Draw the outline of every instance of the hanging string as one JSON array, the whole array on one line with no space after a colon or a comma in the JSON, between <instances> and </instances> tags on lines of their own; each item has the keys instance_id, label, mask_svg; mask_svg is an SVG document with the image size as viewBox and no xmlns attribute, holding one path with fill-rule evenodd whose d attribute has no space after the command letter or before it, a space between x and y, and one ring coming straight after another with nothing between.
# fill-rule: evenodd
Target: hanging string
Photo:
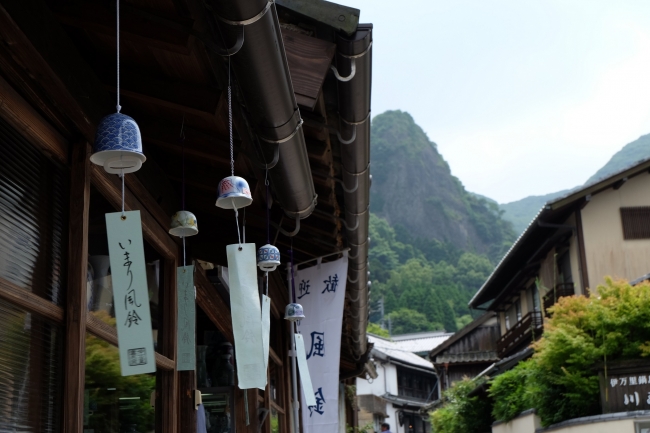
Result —
<instances>
[{"instance_id":1,"label":"hanging string","mask_svg":"<svg viewBox=\"0 0 650 433\"><path fill-rule=\"evenodd\" d=\"M234 176L234 151L233 136L232 115L231 92L231 80L230 59L230 55L228 58L228 86L227 90L228 102L229 127L229 132L230 154L231 172L231 176Z\"/></svg>"},{"instance_id":2,"label":"hanging string","mask_svg":"<svg viewBox=\"0 0 650 433\"><path fill-rule=\"evenodd\" d=\"M232 199L233 207L233 208L235 212L236 221L238 238L239 244L239 250L243 249L242 248L242 245L240 231L238 219L238 211L234 203L234 199Z\"/></svg>"},{"instance_id":3,"label":"hanging string","mask_svg":"<svg viewBox=\"0 0 650 433\"><path fill-rule=\"evenodd\" d=\"M185 210L185 154L185 147L184 143L185 139L184 132L184 114L183 117L180 136L179 140L181 144L182 150L182 210Z\"/></svg>"},{"instance_id":4,"label":"hanging string","mask_svg":"<svg viewBox=\"0 0 650 433\"><path fill-rule=\"evenodd\" d=\"M267 168L265 178L266 193L266 197L267 225L267 244L270 244L270 212L269 191L268 170Z\"/></svg>"},{"instance_id":5,"label":"hanging string","mask_svg":"<svg viewBox=\"0 0 650 433\"><path fill-rule=\"evenodd\" d=\"M265 287L265 295L268 296L269 284L269 273L267 270L265 273L266 284Z\"/></svg>"},{"instance_id":6,"label":"hanging string","mask_svg":"<svg viewBox=\"0 0 650 433\"><path fill-rule=\"evenodd\" d=\"M117 34L116 38L117 52L117 106L116 104L117 113L119 113L121 109L120 100L120 16L119 9L120 1L116 0L116 22Z\"/></svg>"},{"instance_id":7,"label":"hanging string","mask_svg":"<svg viewBox=\"0 0 650 433\"><path fill-rule=\"evenodd\" d=\"M293 245L292 239L291 242L290 257L291 275L291 279L292 299L292 303L296 303L295 285L294 278L294 266L293 247L292 243Z\"/></svg>"},{"instance_id":8,"label":"hanging string","mask_svg":"<svg viewBox=\"0 0 650 433\"><path fill-rule=\"evenodd\" d=\"M125 216L125 190L124 169L121 169L121 173L120 175L122 182L122 217L124 220Z\"/></svg>"},{"instance_id":9,"label":"hanging string","mask_svg":"<svg viewBox=\"0 0 650 433\"><path fill-rule=\"evenodd\" d=\"M245 245L246 241L246 208L244 208L243 211L243 221L242 225L243 237L243 242Z\"/></svg>"},{"instance_id":10,"label":"hanging string","mask_svg":"<svg viewBox=\"0 0 650 433\"><path fill-rule=\"evenodd\" d=\"M183 246L183 267L186 267L186 255L185 240L185 236L182 236Z\"/></svg>"}]
</instances>

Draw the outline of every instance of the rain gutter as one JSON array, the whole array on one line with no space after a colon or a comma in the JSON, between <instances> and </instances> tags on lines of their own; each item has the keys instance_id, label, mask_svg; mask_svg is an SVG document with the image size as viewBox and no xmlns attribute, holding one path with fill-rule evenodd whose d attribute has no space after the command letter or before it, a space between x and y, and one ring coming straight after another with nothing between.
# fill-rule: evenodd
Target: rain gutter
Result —
<instances>
[{"instance_id":1,"label":"rain gutter","mask_svg":"<svg viewBox=\"0 0 650 433\"><path fill-rule=\"evenodd\" d=\"M368 280L368 254L369 240L368 236L370 192L370 116L372 53L372 24L360 24L351 36L339 35L337 39L336 65L332 68L338 81L338 92L340 125L338 136L341 148L342 174L344 197L346 237L350 248L347 295L352 307L350 315L351 332L349 337L354 356L360 357L367 352L367 340L366 331L368 320L370 284Z\"/></svg>"},{"instance_id":2,"label":"rain gutter","mask_svg":"<svg viewBox=\"0 0 650 433\"><path fill-rule=\"evenodd\" d=\"M277 200L287 216L299 220L307 217L313 212L317 200L302 127L302 120L295 97L274 1L260 0L211 0L210 6L217 22L219 36L234 75L236 77L244 111L251 125L260 150L268 164L270 181Z\"/></svg>"}]
</instances>

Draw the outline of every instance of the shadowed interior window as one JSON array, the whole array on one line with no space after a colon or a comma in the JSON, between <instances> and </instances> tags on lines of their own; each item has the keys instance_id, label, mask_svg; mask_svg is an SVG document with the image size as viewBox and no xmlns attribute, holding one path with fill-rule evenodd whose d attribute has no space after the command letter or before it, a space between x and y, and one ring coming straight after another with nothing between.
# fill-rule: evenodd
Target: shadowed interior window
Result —
<instances>
[{"instance_id":1,"label":"shadowed interior window","mask_svg":"<svg viewBox=\"0 0 650 433\"><path fill-rule=\"evenodd\" d=\"M650 239L650 206L641 206L637 207L624 207L620 208L624 240L644 239Z\"/></svg>"}]
</instances>

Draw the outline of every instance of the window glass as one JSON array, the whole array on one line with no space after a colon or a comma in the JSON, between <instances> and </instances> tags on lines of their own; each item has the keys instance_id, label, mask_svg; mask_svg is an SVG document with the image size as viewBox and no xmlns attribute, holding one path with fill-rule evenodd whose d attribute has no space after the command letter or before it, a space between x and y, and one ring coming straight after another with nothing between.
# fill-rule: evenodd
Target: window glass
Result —
<instances>
[{"instance_id":1,"label":"window glass","mask_svg":"<svg viewBox=\"0 0 650 433\"><path fill-rule=\"evenodd\" d=\"M60 306L65 305L63 282L67 250L67 224L68 192L66 171L51 161L10 127L4 120L0 119L0 143L3 153L0 163L0 278L21 288L51 301Z\"/></svg>"},{"instance_id":2,"label":"window glass","mask_svg":"<svg viewBox=\"0 0 650 433\"><path fill-rule=\"evenodd\" d=\"M536 285L535 284L532 288L532 297L533 301L534 311L538 312L541 311L539 292L539 291Z\"/></svg>"},{"instance_id":3,"label":"window glass","mask_svg":"<svg viewBox=\"0 0 650 433\"><path fill-rule=\"evenodd\" d=\"M279 433L280 431L280 419L278 411L274 408L271 408L270 423L270 427L271 433Z\"/></svg>"},{"instance_id":4,"label":"window glass","mask_svg":"<svg viewBox=\"0 0 650 433\"><path fill-rule=\"evenodd\" d=\"M52 323L41 317L5 303L0 303L0 432L52 433L61 431L61 419L63 383L63 327Z\"/></svg>"},{"instance_id":5,"label":"window glass","mask_svg":"<svg viewBox=\"0 0 650 433\"><path fill-rule=\"evenodd\" d=\"M232 389L214 388L216 389L206 389L201 391L202 395L202 400L205 412L206 424L207 433L230 433L233 423L233 413L232 409L233 405L232 398L233 394Z\"/></svg>"},{"instance_id":6,"label":"window glass","mask_svg":"<svg viewBox=\"0 0 650 433\"><path fill-rule=\"evenodd\" d=\"M156 374L145 374L129 376L121 376L118 348L103 340L87 333L86 338L85 386L84 397L83 418L84 430L96 433L146 433L154 431L155 421L155 409L151 405L151 396L156 387Z\"/></svg>"},{"instance_id":7,"label":"window glass","mask_svg":"<svg viewBox=\"0 0 650 433\"><path fill-rule=\"evenodd\" d=\"M519 321L520 321L522 317L521 306L521 301L519 298L515 303L515 308L516 320Z\"/></svg>"},{"instance_id":8,"label":"window glass","mask_svg":"<svg viewBox=\"0 0 650 433\"><path fill-rule=\"evenodd\" d=\"M115 328L115 314L112 281L105 220L105 214L116 211L96 189L92 186L90 205L90 227L88 239L88 249L89 253L87 275L87 307L90 314ZM159 254L144 240L144 253L147 266L147 281L152 324L152 336L156 350L160 351L158 344L162 312L160 307L164 272L164 262Z\"/></svg>"}]
</instances>

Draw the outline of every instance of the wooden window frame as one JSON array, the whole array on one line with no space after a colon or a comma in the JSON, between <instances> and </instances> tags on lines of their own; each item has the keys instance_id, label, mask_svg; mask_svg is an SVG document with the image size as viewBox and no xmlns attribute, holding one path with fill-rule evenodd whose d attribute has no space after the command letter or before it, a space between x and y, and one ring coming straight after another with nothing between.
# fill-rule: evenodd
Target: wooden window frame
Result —
<instances>
[{"instance_id":1,"label":"wooden window frame","mask_svg":"<svg viewBox=\"0 0 650 433\"><path fill-rule=\"evenodd\" d=\"M87 332L117 345L117 334L115 329L96 320L87 313L86 284L90 189L93 184L114 207L121 207L121 184L117 178L109 175L89 162L90 146L86 141L70 143L21 96L4 78L0 76L0 115L28 141L50 158L70 168L70 199L68 246L68 275L65 308L24 290L8 281L0 278L0 299L46 318L65 327L64 400L62 418L62 431L77 433L83 433L83 407L85 372L85 337ZM162 255L166 269L163 286L164 295L163 318L166 326L163 331L161 353L156 353L156 364L161 374L157 386L164 398L160 399L160 409L157 413L157 430L166 433L182 431L178 407L179 374L176 369L176 269L180 260L179 245L167 234L169 218L134 175L126 176L125 209L141 211L144 238ZM0 27L4 34L11 34L32 69L41 72L40 77L50 81L49 88L58 91L65 103L70 102L66 88L59 81L51 82L56 75L0 5ZM74 107L68 111L74 118L74 123L87 141L91 140L95 124L84 115L84 110ZM16 76L16 71L10 67L7 71Z\"/></svg>"},{"instance_id":2,"label":"wooden window frame","mask_svg":"<svg viewBox=\"0 0 650 433\"><path fill-rule=\"evenodd\" d=\"M624 240L639 240L650 239L650 206L636 206L632 207L621 207L620 210L622 231Z\"/></svg>"}]
</instances>

